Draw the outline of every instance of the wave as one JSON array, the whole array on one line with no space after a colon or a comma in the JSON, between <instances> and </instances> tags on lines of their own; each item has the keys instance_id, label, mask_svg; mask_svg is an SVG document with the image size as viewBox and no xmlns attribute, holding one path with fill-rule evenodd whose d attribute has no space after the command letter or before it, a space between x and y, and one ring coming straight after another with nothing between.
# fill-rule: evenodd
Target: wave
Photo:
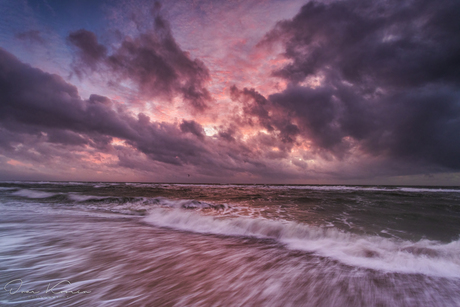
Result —
<instances>
[{"instance_id":1,"label":"wave","mask_svg":"<svg viewBox=\"0 0 460 307\"><path fill-rule=\"evenodd\" d=\"M109 198L110 197L102 196L85 195L79 194L69 193L67 196L70 200L78 202L84 202L90 200L101 200Z\"/></svg>"},{"instance_id":2,"label":"wave","mask_svg":"<svg viewBox=\"0 0 460 307\"><path fill-rule=\"evenodd\" d=\"M403 187L389 187L367 186L269 186L264 188L273 189L292 189L307 190L330 191L358 191L397 192L411 192L420 193L424 192L433 193L460 193L460 189L444 188L435 188Z\"/></svg>"},{"instance_id":3,"label":"wave","mask_svg":"<svg viewBox=\"0 0 460 307\"><path fill-rule=\"evenodd\" d=\"M193 209L214 209L218 210L230 207L226 204L217 204L200 201L192 199L170 199L163 197L156 197L152 198L148 197L134 197L112 196L103 196L89 195L73 193L67 194L67 198L73 201L77 202L98 201L107 202L107 204L113 203L130 205L135 204L156 205L164 207L172 208Z\"/></svg>"},{"instance_id":4,"label":"wave","mask_svg":"<svg viewBox=\"0 0 460 307\"><path fill-rule=\"evenodd\" d=\"M199 233L233 236L242 236L269 239L273 239L283 244L290 249L306 251L317 255L334 259L347 265L390 272L409 273L454 278L460 278L460 240L446 244L437 241L423 240L416 242L392 239L375 236L368 236L342 232L334 228L322 228L294 222L256 218L235 217L231 218L203 215L193 211L174 209L157 208L150 211L150 214L143 219L152 225Z\"/></svg>"},{"instance_id":5,"label":"wave","mask_svg":"<svg viewBox=\"0 0 460 307\"><path fill-rule=\"evenodd\" d=\"M83 182L65 181L2 181L2 183L15 184L19 184L38 185L77 185L75 186L84 185L88 185L93 183L91 182Z\"/></svg>"},{"instance_id":6,"label":"wave","mask_svg":"<svg viewBox=\"0 0 460 307\"><path fill-rule=\"evenodd\" d=\"M64 193L51 193L40 191L24 189L10 194L14 196L18 196L35 199L41 198L41 199L54 197L59 195L59 198L56 198L59 204L53 203L62 208L70 205L73 209L78 208L85 211L89 210L92 211L116 213L131 215L147 215L149 210L156 208L164 208L190 210L198 212L202 211L209 213L222 214L230 212L233 208L226 204L218 204L190 199L170 199L162 197L157 197L153 198L149 197L110 196L102 195L87 195L74 192Z\"/></svg>"},{"instance_id":7,"label":"wave","mask_svg":"<svg viewBox=\"0 0 460 307\"><path fill-rule=\"evenodd\" d=\"M18 188L8 187L0 187L0 191L8 191L15 190Z\"/></svg>"},{"instance_id":8,"label":"wave","mask_svg":"<svg viewBox=\"0 0 460 307\"><path fill-rule=\"evenodd\" d=\"M60 205L65 206L65 199L70 200L72 204L82 209L126 214L143 215L146 222L159 227L166 227L190 232L232 236L242 236L276 240L290 249L300 250L336 260L348 265L384 271L395 272L421 274L436 276L460 278L460 240L451 242L447 244L431 240L423 240L415 242L394 238L387 238L376 236L367 236L343 232L334 227L326 228L316 227L298 222L260 218L262 208L250 208L252 206L219 204L195 200L139 197L127 197L86 195L73 192L69 193L55 193L26 189L9 192L14 196L36 199L50 198L59 195Z\"/></svg>"},{"instance_id":9,"label":"wave","mask_svg":"<svg viewBox=\"0 0 460 307\"><path fill-rule=\"evenodd\" d=\"M460 188L454 187L423 187L391 186L363 186L341 185L281 185L259 184L184 184L136 182L76 182L70 181L66 182L48 181L3 181L4 183L42 185L79 186L90 186L94 188L103 188L117 186L123 186L137 188L157 188L170 189L187 187L190 188L202 188L225 189L232 188L248 190L256 189L269 190L284 190L288 189L293 190L334 191L355 192L353 191L385 192L425 193L460 193Z\"/></svg>"},{"instance_id":10,"label":"wave","mask_svg":"<svg viewBox=\"0 0 460 307\"><path fill-rule=\"evenodd\" d=\"M21 190L11 193L12 195L17 196L34 199L47 198L49 198L59 194L60 193L52 193L40 191L25 189L21 189Z\"/></svg>"},{"instance_id":11,"label":"wave","mask_svg":"<svg viewBox=\"0 0 460 307\"><path fill-rule=\"evenodd\" d=\"M453 188L415 187L401 187L393 186L395 187L371 186L367 186L327 185L323 186L319 185L262 185L257 184L253 185L220 184L180 184L136 183L126 183L126 185L137 187L165 188L174 187L187 187L191 188L196 187L205 188L226 189L230 188L247 189L262 189L266 190L275 189L283 190L287 189L298 190L332 191L349 191L394 192L409 192L420 193L424 192L433 193L460 193L460 189Z\"/></svg>"},{"instance_id":12,"label":"wave","mask_svg":"<svg viewBox=\"0 0 460 307\"><path fill-rule=\"evenodd\" d=\"M401 191L406 192L414 192L418 193L423 192L440 193L438 192L445 193L460 193L460 189L451 189L433 188L414 188L406 187L404 188L400 188Z\"/></svg>"},{"instance_id":13,"label":"wave","mask_svg":"<svg viewBox=\"0 0 460 307\"><path fill-rule=\"evenodd\" d=\"M160 205L172 208L195 209L216 209L216 210L229 208L227 204L215 204L202 201L199 201L191 199L174 200L161 197L157 198L151 199L154 200Z\"/></svg>"}]
</instances>

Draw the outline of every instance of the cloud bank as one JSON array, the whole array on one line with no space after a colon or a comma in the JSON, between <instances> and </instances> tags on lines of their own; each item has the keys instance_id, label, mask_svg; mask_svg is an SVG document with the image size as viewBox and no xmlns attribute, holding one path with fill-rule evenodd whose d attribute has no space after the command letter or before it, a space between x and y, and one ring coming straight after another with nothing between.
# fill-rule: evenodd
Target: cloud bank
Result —
<instances>
[{"instance_id":1,"label":"cloud bank","mask_svg":"<svg viewBox=\"0 0 460 307\"><path fill-rule=\"evenodd\" d=\"M299 134L311 141L317 152L326 152L339 158L349 154L362 153L395 161L417 164L421 172L425 171L424 166L436 166L457 171L460 167L460 97L459 92L460 70L460 23L457 17L460 12L460 4L454 0L435 3L428 1L376 1L366 2L350 0L325 3L313 1L305 5L293 19L279 22L274 29L267 34L260 45L265 46L280 43L284 48L284 56L291 61L279 70L273 71L273 75L285 79L289 84L284 91L270 95L267 99L273 110L281 109L284 113L283 118L289 118L292 125L286 124L281 128L275 119L267 117L267 108L246 110L246 114L256 115L264 127L277 126L286 141ZM260 106L263 98L255 98L254 106ZM320 84L314 84L315 79L321 79Z\"/></svg>"},{"instance_id":2,"label":"cloud bank","mask_svg":"<svg viewBox=\"0 0 460 307\"><path fill-rule=\"evenodd\" d=\"M213 98L208 88L212 73L200 59L193 59L174 39L170 24L160 12L162 8L157 2L148 13L151 19L145 22L134 16L132 22L136 29L128 34L118 31L112 40L85 29L71 30L65 39L73 55L72 70L82 79L98 76L110 81L115 91L122 86L132 87L143 101L160 101L178 105L178 115L171 121L163 121L125 101L117 101L96 93L83 100L78 88L59 76L26 64L0 47L0 163L12 174L19 168L37 174L40 164L55 170L59 167L77 169L82 168L104 175L115 171L121 179L129 172L131 180L184 181L191 174L193 180L201 181L329 183L353 180L365 183L370 179L380 177L454 174L460 170L460 35L460 2L447 0L439 3L421 0L405 1L368 1L344 0L326 2L308 1L292 19L280 21L261 38L256 48L260 55L273 55L274 50L281 50L282 61L266 77L271 85L275 79L281 85L264 91L240 84L226 88L219 98ZM16 39L40 42L40 31L18 32ZM241 65L241 74L255 70Z\"/></svg>"}]
</instances>

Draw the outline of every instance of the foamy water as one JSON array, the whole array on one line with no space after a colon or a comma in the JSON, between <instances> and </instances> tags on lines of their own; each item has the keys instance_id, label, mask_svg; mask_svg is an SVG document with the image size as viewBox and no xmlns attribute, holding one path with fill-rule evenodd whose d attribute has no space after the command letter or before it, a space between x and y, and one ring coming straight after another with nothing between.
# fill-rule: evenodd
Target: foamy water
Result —
<instances>
[{"instance_id":1,"label":"foamy water","mask_svg":"<svg viewBox=\"0 0 460 307\"><path fill-rule=\"evenodd\" d=\"M145 220L153 225L200 233L273 239L284 244L287 248L305 251L337 260L347 265L391 272L422 274L444 277L460 278L460 240L448 243L426 240L415 242L391 239L374 236L364 236L341 232L334 228L319 228L293 222L268 220L268 219L240 217L227 219L213 216L204 216L194 212L190 212L178 209L174 210L152 210Z\"/></svg>"},{"instance_id":2,"label":"foamy water","mask_svg":"<svg viewBox=\"0 0 460 307\"><path fill-rule=\"evenodd\" d=\"M127 183L101 183L10 182L0 184L0 259L2 291L0 297L0 305L49 306L224 306L247 305L290 306L458 306L460 302L460 244L458 226L460 222L459 194L457 188L329 186L182 185ZM19 286L19 278L26 293L10 293ZM57 294L45 290L56 285ZM29 295L31 289L40 293Z\"/></svg>"},{"instance_id":3,"label":"foamy water","mask_svg":"<svg viewBox=\"0 0 460 307\"><path fill-rule=\"evenodd\" d=\"M34 199L38 198L48 198L53 196L57 194L55 193L51 193L33 190L26 189L22 189L18 191L12 193L12 195L17 196Z\"/></svg>"}]
</instances>

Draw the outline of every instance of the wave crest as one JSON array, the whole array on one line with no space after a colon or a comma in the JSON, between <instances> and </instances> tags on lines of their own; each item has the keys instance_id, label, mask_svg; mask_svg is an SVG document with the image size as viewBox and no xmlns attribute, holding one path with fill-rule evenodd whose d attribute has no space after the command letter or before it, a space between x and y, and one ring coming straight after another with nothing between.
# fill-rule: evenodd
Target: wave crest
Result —
<instances>
[{"instance_id":1,"label":"wave crest","mask_svg":"<svg viewBox=\"0 0 460 307\"><path fill-rule=\"evenodd\" d=\"M49 198L54 196L58 194L59 193L53 193L40 191L25 189L21 189L21 190L11 193L12 195L17 196L34 199L45 198Z\"/></svg>"},{"instance_id":2,"label":"wave crest","mask_svg":"<svg viewBox=\"0 0 460 307\"><path fill-rule=\"evenodd\" d=\"M144 221L156 226L172 228L191 232L232 236L243 236L276 240L290 249L300 250L331 258L348 265L377 270L393 272L420 274L453 278L460 278L460 241L454 241L448 244L430 240L423 240L416 242L392 239L375 236L368 236L342 232L334 228L322 228L294 222L256 218L235 217L231 218L203 215L196 212L177 209L156 208L151 211Z\"/></svg>"}]
</instances>

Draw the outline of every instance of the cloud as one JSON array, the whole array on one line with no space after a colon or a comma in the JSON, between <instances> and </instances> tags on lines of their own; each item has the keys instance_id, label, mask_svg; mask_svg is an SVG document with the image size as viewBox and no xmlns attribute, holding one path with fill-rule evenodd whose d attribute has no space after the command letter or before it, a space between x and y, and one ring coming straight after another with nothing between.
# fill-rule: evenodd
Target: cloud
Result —
<instances>
[{"instance_id":1,"label":"cloud","mask_svg":"<svg viewBox=\"0 0 460 307\"><path fill-rule=\"evenodd\" d=\"M272 167L260 160L259 151L250 148L240 141L228 142L235 134L234 127L221 132L227 133L229 137L206 137L202 125L192 120L175 123L155 122L143 113L133 114L126 108L103 96L93 94L86 100L81 98L76 87L65 82L60 76L47 73L23 63L5 50L0 49L0 139L0 153L35 166L44 165L62 165L67 168L72 165L81 165L82 161L88 161L87 169L94 168L105 159L105 166L132 168L142 172L161 169L165 176L183 171L208 178L230 178L238 174L263 174L277 172ZM158 165L170 165L169 171L164 167Z\"/></svg>"},{"instance_id":2,"label":"cloud","mask_svg":"<svg viewBox=\"0 0 460 307\"><path fill-rule=\"evenodd\" d=\"M117 78L119 82L126 80L133 82L137 87L141 96L145 98L161 97L171 100L178 95L196 111L205 111L212 97L206 87L206 83L210 80L210 74L204 63L197 59L192 60L187 52L183 51L176 42L173 36L168 22L159 14L160 6L156 4L152 10L153 24L145 29L138 25L138 32L134 35L127 35L114 46L105 46L98 42L97 36L92 32L83 29L69 33L68 40L76 50L76 61L73 66L76 73L81 76L86 70L94 71L100 68L99 72L105 72Z\"/></svg>"},{"instance_id":3,"label":"cloud","mask_svg":"<svg viewBox=\"0 0 460 307\"><path fill-rule=\"evenodd\" d=\"M446 1L442 3L434 3L426 0L400 1L371 1L366 3L354 0L345 0L326 4L315 1L307 3L292 20L282 21L266 36L264 42L282 41L285 47L285 55L292 63L273 73L294 82L300 82L307 77L324 71L329 66L348 82L370 87L366 90L374 90L377 85L396 89L423 85L429 82L443 81L458 84L460 77L457 69L460 57L458 52L460 48L457 15L460 10L460 4L455 1Z\"/></svg>"},{"instance_id":4,"label":"cloud","mask_svg":"<svg viewBox=\"0 0 460 307\"><path fill-rule=\"evenodd\" d=\"M289 151L295 142L297 136L300 132L297 125L291 121L289 114L285 112L285 109L280 107L268 100L262 95L254 89L243 88L241 91L235 86L230 87L230 95L233 101L239 101L243 106L243 114L242 123L251 126L261 126L268 132L274 134L282 142L281 149Z\"/></svg>"},{"instance_id":5,"label":"cloud","mask_svg":"<svg viewBox=\"0 0 460 307\"><path fill-rule=\"evenodd\" d=\"M193 162L199 164L198 153L203 154L207 151L200 147L191 139L182 136L182 131L174 124L151 122L147 116L139 114L137 118L124 109L112 109L110 100L104 96L93 95L87 100L80 99L76 88L66 82L59 76L47 73L22 63L12 55L0 48L0 90L2 94L0 98L0 125L10 133L36 135L49 142L70 145L78 145L91 144L95 147L106 145L115 137L126 140L131 145L155 160L177 165ZM8 137L2 140L2 146L12 148L12 144L21 140Z\"/></svg>"},{"instance_id":6,"label":"cloud","mask_svg":"<svg viewBox=\"0 0 460 307\"><path fill-rule=\"evenodd\" d=\"M203 139L204 137L204 131L201 125L193 120L189 121L183 120L181 124L180 125L180 130L185 133L189 132L197 136L198 138Z\"/></svg>"},{"instance_id":7,"label":"cloud","mask_svg":"<svg viewBox=\"0 0 460 307\"><path fill-rule=\"evenodd\" d=\"M78 57L79 61L75 63L73 69L81 76L82 72L80 67L82 63L84 68L86 66L93 70L97 70L97 64L106 57L107 53L107 48L104 46L98 43L98 39L94 33L83 29L80 30L70 33L67 39L73 45L77 48Z\"/></svg>"},{"instance_id":8,"label":"cloud","mask_svg":"<svg viewBox=\"0 0 460 307\"><path fill-rule=\"evenodd\" d=\"M251 44L234 41L243 47L228 50L252 53L239 62L237 53L226 65L231 74L223 73L219 85L212 84L209 69L198 59L193 59L174 39L170 26L156 4L133 18L114 37L100 36L83 28L69 33L67 41L74 51L73 69L81 78L88 74L95 79L101 76L122 88L136 89L146 101L181 100L195 112L196 118L180 119L182 110L171 115L171 122L160 122L124 104L95 93L83 100L77 88L60 77L26 65L4 50L0 50L0 164L9 172L16 167L42 174L47 166L82 169L88 172L117 172L119 179L131 171L132 178L158 174L172 181L180 181L180 174L192 174L191 178L216 178L240 182L297 180L301 182L327 180L366 179L377 176L394 176L458 171L460 167L460 74L460 6L458 1L431 2L422 0L400 1L372 1L343 0L326 2L310 1L292 19L280 21L263 38L253 53L250 49L258 35L251 37ZM223 66L225 51L206 59L213 71ZM216 98L223 99L214 105L207 87L210 82ZM36 32L15 36L19 39L32 40ZM12 159L21 163L14 165L7 163ZM258 60L249 64L251 58Z\"/></svg>"},{"instance_id":9,"label":"cloud","mask_svg":"<svg viewBox=\"0 0 460 307\"><path fill-rule=\"evenodd\" d=\"M283 56L290 61L280 69L273 71L273 75L286 80L288 84L284 91L264 97L254 97L252 106L244 112L257 117L262 127L283 130L269 114L282 111L296 129L292 136L301 136L312 143L312 150L324 154L330 154L339 159L351 156L372 156L376 159L387 159L388 163L397 161L414 165L420 173L431 167L447 170L460 170L460 90L460 21L457 17L460 13L460 3L453 1L438 3L423 0L407 1L376 1L366 2L351 0L324 3L313 1L307 3L293 19L281 21L264 38L259 45L263 48L280 42L284 49ZM320 84L311 84L314 78L321 79ZM245 95L255 95L249 92Z\"/></svg>"}]
</instances>

